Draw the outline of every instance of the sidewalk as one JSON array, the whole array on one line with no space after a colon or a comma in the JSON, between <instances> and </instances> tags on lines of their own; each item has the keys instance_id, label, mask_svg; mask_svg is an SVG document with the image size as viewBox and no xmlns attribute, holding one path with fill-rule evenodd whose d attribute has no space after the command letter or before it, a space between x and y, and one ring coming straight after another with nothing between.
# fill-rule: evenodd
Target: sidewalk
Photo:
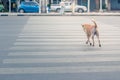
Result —
<instances>
[{"instance_id":1,"label":"sidewalk","mask_svg":"<svg viewBox=\"0 0 120 80\"><path fill-rule=\"evenodd\" d=\"M0 13L0 16L120 16L120 12L98 12L100 13L96 12L84 13L73 13L75 14L70 13L66 13L63 15L62 15L59 13L51 12L53 13Z\"/></svg>"}]
</instances>

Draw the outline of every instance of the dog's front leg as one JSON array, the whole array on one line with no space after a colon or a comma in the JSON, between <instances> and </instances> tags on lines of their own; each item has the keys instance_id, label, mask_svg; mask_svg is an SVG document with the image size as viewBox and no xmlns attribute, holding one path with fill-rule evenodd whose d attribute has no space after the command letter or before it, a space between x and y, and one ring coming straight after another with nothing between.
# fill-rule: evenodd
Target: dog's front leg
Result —
<instances>
[{"instance_id":1,"label":"dog's front leg","mask_svg":"<svg viewBox=\"0 0 120 80\"><path fill-rule=\"evenodd\" d=\"M87 38L86 44L88 44L89 40Z\"/></svg>"},{"instance_id":2,"label":"dog's front leg","mask_svg":"<svg viewBox=\"0 0 120 80\"><path fill-rule=\"evenodd\" d=\"M90 37L91 36L87 35L87 39L86 44L90 43L90 47L92 44L90 41Z\"/></svg>"}]
</instances>

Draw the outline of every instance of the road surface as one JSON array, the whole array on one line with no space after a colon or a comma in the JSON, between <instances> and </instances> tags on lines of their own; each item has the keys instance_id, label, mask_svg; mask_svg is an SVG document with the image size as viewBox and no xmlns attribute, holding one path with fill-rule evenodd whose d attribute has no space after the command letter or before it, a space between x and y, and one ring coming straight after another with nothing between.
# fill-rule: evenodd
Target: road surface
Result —
<instances>
[{"instance_id":1,"label":"road surface","mask_svg":"<svg viewBox=\"0 0 120 80\"><path fill-rule=\"evenodd\" d=\"M120 80L120 75L119 77L120 71L120 25L120 21L119 16L1 16L0 19L0 80ZM86 40L86 36L81 26L82 23L92 23L90 18L94 18L96 20L100 34L100 38L102 46L103 47L99 47L98 44L96 37L95 39L95 46L93 47L85 44Z\"/></svg>"}]
</instances>

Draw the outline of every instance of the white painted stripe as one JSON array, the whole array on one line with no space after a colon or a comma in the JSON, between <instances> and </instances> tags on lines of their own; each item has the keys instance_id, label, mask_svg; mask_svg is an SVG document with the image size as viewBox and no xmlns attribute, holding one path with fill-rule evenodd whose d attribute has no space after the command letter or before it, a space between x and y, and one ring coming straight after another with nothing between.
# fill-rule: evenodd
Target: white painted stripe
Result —
<instances>
[{"instance_id":1,"label":"white painted stripe","mask_svg":"<svg viewBox=\"0 0 120 80\"><path fill-rule=\"evenodd\" d=\"M81 51L87 50L90 51L103 50L120 50L120 49L119 45L114 45L110 46L109 44L107 47L107 45L100 47L99 48L97 44L96 47L91 47L89 46L88 48L87 45L77 45L71 46L67 45L61 46L57 45L59 46L19 46L11 47L10 50L80 50L78 51L82 50ZM85 48L82 46L86 46Z\"/></svg>"},{"instance_id":2,"label":"white painted stripe","mask_svg":"<svg viewBox=\"0 0 120 80\"><path fill-rule=\"evenodd\" d=\"M27 34L29 35L25 34L24 35L20 35L17 37L31 37L35 36L36 37L86 37L86 35L85 34L79 35L81 34L73 35L66 34L62 35L58 35L54 34L53 36L53 34L51 35L52 34L47 35L37 34L39 35L35 35Z\"/></svg>"},{"instance_id":3,"label":"white painted stripe","mask_svg":"<svg viewBox=\"0 0 120 80\"><path fill-rule=\"evenodd\" d=\"M80 41L78 42L17 42L13 44L16 46L25 46L23 45L28 46L30 45L35 46L35 45L38 46L38 45L41 46L63 46L61 45L65 46L63 45L68 46L68 45L71 46L75 46L76 45L77 46L81 44L82 44L84 43ZM115 41L116 42L105 42L102 44L107 45L120 45L120 43ZM97 42L97 44L98 44L98 43Z\"/></svg>"},{"instance_id":4,"label":"white painted stripe","mask_svg":"<svg viewBox=\"0 0 120 80\"><path fill-rule=\"evenodd\" d=\"M80 51L66 52L13 52L8 54L8 56L25 56L25 55L29 56L38 55L36 56L47 55L45 56L54 55L60 55L58 56L63 55L78 55L76 56L82 55L86 55L84 56L91 55L99 55L97 56L102 55L109 55L107 56L112 55L119 55L120 54L120 50L116 51L118 50L113 50L115 51L88 51L84 52L86 51L82 51L78 52Z\"/></svg>"},{"instance_id":5,"label":"white painted stripe","mask_svg":"<svg viewBox=\"0 0 120 80\"><path fill-rule=\"evenodd\" d=\"M45 49L79 49L80 48L79 44L78 46L68 46L70 45L65 46L61 46L57 45L59 46L19 46L11 47L10 50L30 50L37 49L35 50L40 49L38 50Z\"/></svg>"},{"instance_id":6,"label":"white painted stripe","mask_svg":"<svg viewBox=\"0 0 120 80\"><path fill-rule=\"evenodd\" d=\"M52 36L46 35L33 35L35 36L31 35L20 35L17 37L35 37L33 36L38 37L77 37L81 38L82 37L86 37L86 34L83 34L79 35L58 35L60 36L56 35L50 35ZM108 37L112 38L110 37L115 38L113 37L117 38L120 38L120 36L116 36L118 35L114 36L99 36L102 38L110 38Z\"/></svg>"},{"instance_id":7,"label":"white painted stripe","mask_svg":"<svg viewBox=\"0 0 120 80\"><path fill-rule=\"evenodd\" d=\"M64 39L66 38L60 39L56 39L58 38L54 39L56 38L52 39L44 39L40 38L42 39L36 38L32 39L34 38L28 39L29 38L25 39L18 39L15 41L86 41L88 39L80 39L82 38L76 39L77 38L73 39L75 38L71 39ZM120 41L120 39L117 39L113 38L111 39L101 39L101 41L114 41L112 42L116 41Z\"/></svg>"},{"instance_id":8,"label":"white painted stripe","mask_svg":"<svg viewBox=\"0 0 120 80\"><path fill-rule=\"evenodd\" d=\"M86 35L84 34L72 33L73 34L67 33L40 33L34 34L30 33L32 34L20 34L20 36L77 36Z\"/></svg>"},{"instance_id":9,"label":"white painted stripe","mask_svg":"<svg viewBox=\"0 0 120 80\"><path fill-rule=\"evenodd\" d=\"M18 37L35 37L46 38L50 38L48 37L53 38L65 38L63 37L67 38L71 37L69 38L75 38L86 37L84 35L82 36L76 35L72 35L68 36L70 35L66 36L68 35L59 36L55 35L51 36L47 35L34 35L36 36L30 35L23 35Z\"/></svg>"},{"instance_id":10,"label":"white painted stripe","mask_svg":"<svg viewBox=\"0 0 120 80\"><path fill-rule=\"evenodd\" d=\"M67 35L69 34L74 35L72 34L77 35L80 34L78 35L82 35L86 34L82 31L76 32L78 31L74 32L73 31L65 32L58 32L48 31L44 32L46 31L42 32L37 32L39 31L35 32L31 31L32 32L23 32L20 34L18 34L22 36L25 35L46 35L44 34L49 35L47 34L51 35L49 34L54 35L52 34L60 35L64 35L62 34ZM120 32L111 32L113 31L109 32L101 32L103 31L99 32L101 36L102 35L120 35L118 33ZM40 29L40 31L41 31L41 30Z\"/></svg>"},{"instance_id":11,"label":"white painted stripe","mask_svg":"<svg viewBox=\"0 0 120 80\"><path fill-rule=\"evenodd\" d=\"M74 23L72 22L68 22L60 23L56 22L55 24L55 22L45 23L42 21L42 23L38 22L40 23L37 23L33 21L31 21L35 23L31 24L27 24L26 25L25 24L26 28L28 27L33 28L35 27L36 29L36 27L39 28L41 27L46 28L44 26L49 27L50 29L50 27L54 28L59 27L63 28L66 27L71 28L78 27L78 28L83 26L80 25L84 23L80 22L82 21ZM118 27L114 27L114 25L108 25L101 23L98 24L99 27L97 28L107 28L108 30L113 28L114 29L118 29ZM62 25L67 25L65 26L60 26ZM56 25L54 26L53 26L51 25ZM89 21L88 23L90 23ZM42 26L40 26L41 24ZM55 26L57 25L59 26ZM35 19L35 21L36 21L36 20ZM30 21L30 23L31 23L31 22ZM92 24L93 24L93 23L92 22ZM38 24L39 24L39 25L38 26ZM29 26L30 25L32 26ZM34 26L34 25L35 25L36 26ZM50 26L48 26L48 25L49 25ZM74 25L76 26L73 26Z\"/></svg>"},{"instance_id":12,"label":"white painted stripe","mask_svg":"<svg viewBox=\"0 0 120 80\"><path fill-rule=\"evenodd\" d=\"M74 63L78 62L76 63L81 62L100 62L113 61L120 61L120 57L119 56L117 57L97 57L99 56L95 57L91 57L87 56L88 57L76 58L40 58L42 59L38 58L27 58L13 59L4 59L3 61L4 65L6 63L10 63L8 64L12 63L16 64L25 63L72 63L76 62Z\"/></svg>"},{"instance_id":13,"label":"white painted stripe","mask_svg":"<svg viewBox=\"0 0 120 80\"><path fill-rule=\"evenodd\" d=\"M44 36L46 35L49 36L65 36L63 35L68 36L82 36L86 34L84 33L80 34L82 33L49 33L45 32L47 33L32 33L24 34L20 34L20 36L42 36L40 35ZM112 34L108 33L108 34L103 33L99 35L102 36L120 36L120 34L114 33L113 34L111 33Z\"/></svg>"},{"instance_id":14,"label":"white painted stripe","mask_svg":"<svg viewBox=\"0 0 120 80\"><path fill-rule=\"evenodd\" d=\"M41 32L39 33L44 32L54 32L58 33L61 32L59 33L64 32L62 33L71 32L75 32L84 33L83 29L81 27L77 28L73 27L75 28L72 28L68 27L70 28L66 27L62 28L56 27L58 28L54 27L56 28L49 27L43 28L42 27L38 28L34 26L34 28L30 28L30 25L28 28L24 28L22 32L22 33L26 33L31 31L32 32ZM116 33L120 31L120 29L116 29L112 28L114 29L102 28L97 30L101 33L99 34L107 32L106 33L106 34L112 32L113 32L114 35L114 31Z\"/></svg>"},{"instance_id":15,"label":"white painted stripe","mask_svg":"<svg viewBox=\"0 0 120 80\"><path fill-rule=\"evenodd\" d=\"M98 43L95 44L95 47L91 46L91 48L89 44L82 43L74 44L75 43L71 44L73 43L69 44L61 44L63 43L59 44L54 43L52 44L47 43L49 44L41 44L37 43L33 44L35 43L31 44L14 44L14 46L8 49L13 50L26 50L30 49L28 50L32 49L31 50L35 49L38 50L39 49L40 50L44 49L42 50L47 49L51 49L51 50L55 49L59 49L57 50L62 49L70 49L68 50L72 49L76 49L77 51L77 49L82 51L86 50L93 51L91 50L98 51L103 50L101 51L108 49L106 50L111 49L113 50L111 51L116 50L120 50L120 46L119 48L120 44L120 43L109 43L111 42L107 43L109 42L103 44L102 42L102 47L99 47Z\"/></svg>"},{"instance_id":16,"label":"white painted stripe","mask_svg":"<svg viewBox=\"0 0 120 80\"><path fill-rule=\"evenodd\" d=\"M70 31L66 30L57 31L55 30L25 30L24 32L23 30L21 34L27 34L36 33L34 34L39 33L37 34L42 33L47 33L45 32L50 33L80 33L82 31L78 30L68 30ZM116 33L119 31L112 31ZM111 30L110 32L112 32Z\"/></svg>"},{"instance_id":17,"label":"white painted stripe","mask_svg":"<svg viewBox=\"0 0 120 80\"><path fill-rule=\"evenodd\" d=\"M17 42L13 44L18 46L19 45L24 45L22 46L27 45L35 45L33 46L37 45L35 46L40 45L49 45L47 46L53 45L55 46L56 44L56 46L61 45L59 46L64 45L62 46L67 45L72 45L70 46L75 45L80 45L80 42L76 42L66 43L65 42L61 43L44 43L46 42L42 43L32 42L26 42L28 43L24 42Z\"/></svg>"},{"instance_id":18,"label":"white painted stripe","mask_svg":"<svg viewBox=\"0 0 120 80\"><path fill-rule=\"evenodd\" d=\"M117 66L80 66L74 67L76 66L71 66L57 67L35 67L21 68L0 68L0 74L51 74L55 73L53 74L68 73L81 73L96 72L120 72L120 66L119 65Z\"/></svg>"},{"instance_id":19,"label":"white painted stripe","mask_svg":"<svg viewBox=\"0 0 120 80\"><path fill-rule=\"evenodd\" d=\"M80 41L82 39L18 39L15 41Z\"/></svg>"},{"instance_id":20,"label":"white painted stripe","mask_svg":"<svg viewBox=\"0 0 120 80\"><path fill-rule=\"evenodd\" d=\"M84 29L79 30L81 29L77 30L78 29L74 30L63 30L65 29L58 31L54 30L50 30L44 29L46 30L41 30L35 29L37 30L30 29L32 30L29 29L25 29L27 30L23 30L22 33L22 34L25 33L23 34L30 33L47 33L45 32L50 33L82 33L80 32L84 33L84 31L80 31ZM99 31L102 33L119 33L118 29L116 32L116 30L114 31ZM7 30L2 30L5 31Z\"/></svg>"},{"instance_id":21,"label":"white painted stripe","mask_svg":"<svg viewBox=\"0 0 120 80\"><path fill-rule=\"evenodd\" d=\"M78 36L74 35L69 35L71 36L67 35L69 36L66 35L60 36L52 35L54 36L41 35L33 35L35 36L31 35L25 35L23 36L17 36L20 38L30 38L43 39L86 39L86 36L84 35L76 35ZM100 39L119 39L120 41L120 36L100 36ZM95 39L96 39L96 38L95 37Z\"/></svg>"},{"instance_id":22,"label":"white painted stripe","mask_svg":"<svg viewBox=\"0 0 120 80\"><path fill-rule=\"evenodd\" d=\"M28 24L31 24L31 20L34 22L32 24L36 23L49 25L50 24L66 24L64 23L71 24L69 23L74 24L80 24L80 22L70 21L72 22L63 22L65 21L61 22L60 21L52 22L44 22L46 21L42 22L44 21L40 22L40 21L35 19L34 21L32 17L30 20L29 18Z\"/></svg>"},{"instance_id":23,"label":"white painted stripe","mask_svg":"<svg viewBox=\"0 0 120 80\"><path fill-rule=\"evenodd\" d=\"M37 26L39 25L33 26L30 25L30 26L27 25L26 27L26 24L23 30L81 30L79 29L83 30L82 27L78 26L74 26L74 27L71 25L56 25L58 26L54 25L45 25L39 26L41 25ZM113 29L114 31L114 28ZM109 28L109 30L110 30L110 29Z\"/></svg>"}]
</instances>

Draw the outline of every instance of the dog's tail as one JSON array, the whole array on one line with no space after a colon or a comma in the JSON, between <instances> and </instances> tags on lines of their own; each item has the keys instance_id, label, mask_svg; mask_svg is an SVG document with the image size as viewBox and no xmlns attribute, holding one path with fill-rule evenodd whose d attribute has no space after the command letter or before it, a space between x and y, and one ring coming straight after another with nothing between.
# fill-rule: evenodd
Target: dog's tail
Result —
<instances>
[{"instance_id":1,"label":"dog's tail","mask_svg":"<svg viewBox=\"0 0 120 80\"><path fill-rule=\"evenodd\" d=\"M92 19L92 21L95 25L95 28L97 28L97 25L94 19Z\"/></svg>"}]
</instances>

